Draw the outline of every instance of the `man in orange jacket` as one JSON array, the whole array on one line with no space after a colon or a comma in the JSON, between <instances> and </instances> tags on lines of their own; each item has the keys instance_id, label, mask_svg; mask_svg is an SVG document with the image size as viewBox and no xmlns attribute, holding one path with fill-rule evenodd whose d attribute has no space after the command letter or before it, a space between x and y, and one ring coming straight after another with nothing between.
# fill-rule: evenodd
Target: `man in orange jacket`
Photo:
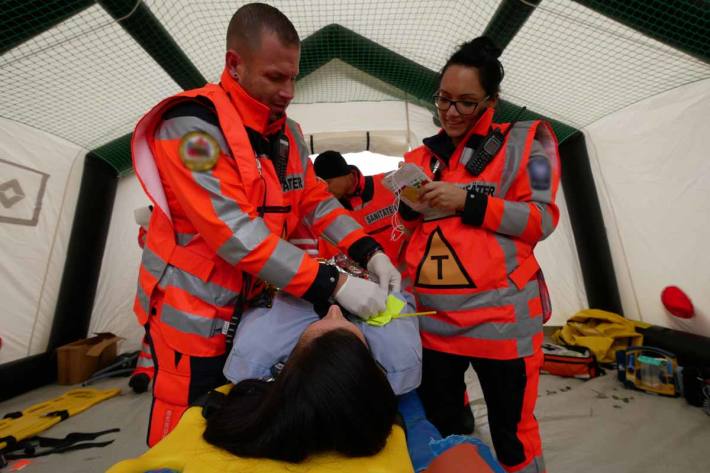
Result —
<instances>
[{"instance_id":1,"label":"man in orange jacket","mask_svg":"<svg viewBox=\"0 0 710 473\"><path fill-rule=\"evenodd\" d=\"M136 174L154 206L145 240L134 309L140 323L145 326L155 368L152 410L147 442L152 446L172 430L189 404L208 391L225 382L222 372L227 344L231 342L242 309L269 284L321 307L332 298L351 313L366 318L384 309L388 290L399 290L400 276L377 244L317 180L298 124L286 118L285 111L293 97L300 56L300 40L293 25L277 8L258 3L242 6L231 19L227 34L226 64L220 82L178 94L159 103L140 120L133 135L132 150ZM324 235L373 274L379 283L343 276L332 267L321 264L287 241L290 233L302 220L318 235Z\"/></svg>"},{"instance_id":2,"label":"man in orange jacket","mask_svg":"<svg viewBox=\"0 0 710 473\"><path fill-rule=\"evenodd\" d=\"M397 207L394 194L383 185L384 173L365 177L356 166L348 165L341 153L330 150L318 155L314 162L315 174L327 182L329 190L363 227L383 248L386 255L396 264L399 259L401 249L404 242L404 238L393 239L393 229L392 220L397 211Z\"/></svg>"}]
</instances>

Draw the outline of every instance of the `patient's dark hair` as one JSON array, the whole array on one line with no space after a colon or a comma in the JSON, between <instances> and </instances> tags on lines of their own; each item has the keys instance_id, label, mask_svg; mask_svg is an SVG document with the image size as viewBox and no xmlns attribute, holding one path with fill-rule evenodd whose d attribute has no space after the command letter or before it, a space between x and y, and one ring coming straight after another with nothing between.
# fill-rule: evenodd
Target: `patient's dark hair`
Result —
<instances>
[{"instance_id":1,"label":"patient's dark hair","mask_svg":"<svg viewBox=\"0 0 710 473\"><path fill-rule=\"evenodd\" d=\"M396 398L385 376L362 341L352 332L342 329L335 329L298 345L275 382L249 380L238 383L232 390L221 407L208 417L204 438L208 442L241 457L267 458L292 462L300 462L313 453L332 451L351 457L374 455L384 447L397 414Z\"/></svg>"}]
</instances>

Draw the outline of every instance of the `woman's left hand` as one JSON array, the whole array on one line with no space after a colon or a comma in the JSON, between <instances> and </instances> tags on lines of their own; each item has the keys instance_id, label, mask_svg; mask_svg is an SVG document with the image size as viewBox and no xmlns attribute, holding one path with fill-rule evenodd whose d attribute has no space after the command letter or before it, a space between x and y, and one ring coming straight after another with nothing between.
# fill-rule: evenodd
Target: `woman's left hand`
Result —
<instances>
[{"instance_id":1,"label":"woman's left hand","mask_svg":"<svg viewBox=\"0 0 710 473\"><path fill-rule=\"evenodd\" d=\"M435 181L427 183L423 187L424 191L420 198L431 207L443 210L456 211L463 211L467 194L467 191L448 182Z\"/></svg>"}]
</instances>

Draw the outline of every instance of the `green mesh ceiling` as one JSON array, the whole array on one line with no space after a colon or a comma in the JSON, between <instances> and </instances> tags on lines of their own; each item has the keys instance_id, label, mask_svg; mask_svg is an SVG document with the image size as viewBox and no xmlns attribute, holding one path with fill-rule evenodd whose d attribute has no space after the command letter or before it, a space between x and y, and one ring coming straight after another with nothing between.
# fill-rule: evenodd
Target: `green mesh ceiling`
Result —
<instances>
[{"instance_id":1,"label":"green mesh ceiling","mask_svg":"<svg viewBox=\"0 0 710 473\"><path fill-rule=\"evenodd\" d=\"M579 4L563 0L543 0L506 49L501 59L506 67L505 94L510 100L561 120L575 127L583 127L617 110L667 90L710 77L709 64L651 38ZM655 23L672 20L663 16L655 17ZM659 15L662 10L657 9L651 15Z\"/></svg>"},{"instance_id":2,"label":"green mesh ceiling","mask_svg":"<svg viewBox=\"0 0 710 473\"><path fill-rule=\"evenodd\" d=\"M506 48L502 57L506 72L497 119L508 120L524 105L529 109L524 118L543 116L551 120L561 139L605 116L638 101L688 83L710 78L710 2L703 0L668 1L658 0L602 1L598 0L478 0L474 2L415 0L349 0L268 1L290 16L303 40L301 70L296 103L406 100L427 106L436 86L436 73L459 44L485 32ZM0 116L29 125L89 148L121 172L131 171L127 137L139 116L161 98L218 78L223 65L225 28L233 12L244 2L213 0L104 0L100 2L72 0L0 1Z\"/></svg>"}]
</instances>

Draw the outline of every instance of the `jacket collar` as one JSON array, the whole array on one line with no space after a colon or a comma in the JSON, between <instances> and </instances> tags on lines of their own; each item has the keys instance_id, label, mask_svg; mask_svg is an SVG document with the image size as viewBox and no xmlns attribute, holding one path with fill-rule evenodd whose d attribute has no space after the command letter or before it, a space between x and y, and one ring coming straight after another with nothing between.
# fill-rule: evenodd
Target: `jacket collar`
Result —
<instances>
[{"instance_id":1,"label":"jacket collar","mask_svg":"<svg viewBox=\"0 0 710 473\"><path fill-rule=\"evenodd\" d=\"M282 129L286 119L285 115L274 122L269 123L270 109L265 105L248 94L243 88L228 72L225 67L221 76L220 85L225 90L240 116L245 126L252 129L265 136L270 135Z\"/></svg>"},{"instance_id":2,"label":"jacket collar","mask_svg":"<svg viewBox=\"0 0 710 473\"><path fill-rule=\"evenodd\" d=\"M359 196L362 194L365 184L365 177L359 169L353 165L349 165L351 171L355 179L355 190L351 196Z\"/></svg>"}]
</instances>

